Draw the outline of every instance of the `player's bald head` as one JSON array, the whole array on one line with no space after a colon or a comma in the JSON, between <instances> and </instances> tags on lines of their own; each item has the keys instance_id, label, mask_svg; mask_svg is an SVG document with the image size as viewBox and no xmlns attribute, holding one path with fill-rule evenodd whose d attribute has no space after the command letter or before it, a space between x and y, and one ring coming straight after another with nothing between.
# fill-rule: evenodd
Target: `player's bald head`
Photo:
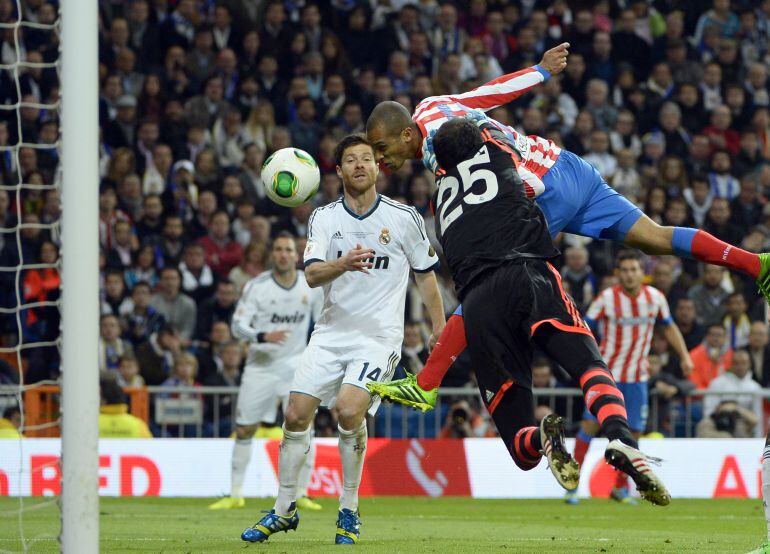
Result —
<instances>
[{"instance_id":1,"label":"player's bald head","mask_svg":"<svg viewBox=\"0 0 770 554\"><path fill-rule=\"evenodd\" d=\"M433 138L433 145L437 163L443 169L449 171L453 169L461 162L473 157L483 144L483 138L477 125L465 118L455 118L443 123Z\"/></svg>"},{"instance_id":2,"label":"player's bald head","mask_svg":"<svg viewBox=\"0 0 770 554\"><path fill-rule=\"evenodd\" d=\"M367 121L366 128L368 134L376 129L381 132L386 136L390 137L398 135L403 129L411 125L412 121L411 116L407 108L398 102L392 101L384 101L375 106Z\"/></svg>"}]
</instances>

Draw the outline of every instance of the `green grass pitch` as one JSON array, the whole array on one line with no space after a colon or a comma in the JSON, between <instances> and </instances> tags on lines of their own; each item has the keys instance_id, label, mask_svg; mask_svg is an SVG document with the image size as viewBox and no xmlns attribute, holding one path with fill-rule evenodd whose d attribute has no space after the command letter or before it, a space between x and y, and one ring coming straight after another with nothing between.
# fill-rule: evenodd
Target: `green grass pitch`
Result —
<instances>
[{"instance_id":1,"label":"green grass pitch","mask_svg":"<svg viewBox=\"0 0 770 554\"><path fill-rule=\"evenodd\" d=\"M748 552L763 541L765 526L761 502L757 500L674 500L668 508L657 508L649 505L627 506L600 500L583 501L576 507L553 500L476 500L461 498L376 498L361 500L362 536L357 549L369 552L433 552L443 554L458 552L673 552ZM101 502L101 551L106 552L250 552L287 553L332 551L336 516L336 501L323 500L324 511L302 513L298 531L274 536L265 544L247 545L238 538L242 530L253 523L273 503L266 499L248 499L246 509L223 511L207 511L210 499L104 498ZM52 499L25 499L24 530L31 552L58 552L59 511ZM0 552L20 551L17 517L18 498L0 498Z\"/></svg>"}]
</instances>

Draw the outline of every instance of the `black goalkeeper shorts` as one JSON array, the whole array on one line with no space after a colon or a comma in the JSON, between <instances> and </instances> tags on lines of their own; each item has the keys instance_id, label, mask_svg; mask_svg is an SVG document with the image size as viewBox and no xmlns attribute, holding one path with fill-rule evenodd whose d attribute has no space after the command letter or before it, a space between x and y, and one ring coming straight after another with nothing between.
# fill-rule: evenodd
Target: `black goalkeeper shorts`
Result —
<instances>
[{"instance_id":1,"label":"black goalkeeper shorts","mask_svg":"<svg viewBox=\"0 0 770 554\"><path fill-rule=\"evenodd\" d=\"M532 385L531 368L533 349L532 336L541 325L550 324L562 331L585 334L592 337L591 332L582 319L573 301L564 291L559 273L551 264L543 260L530 259L520 260L506 264L485 274L477 283L473 284L463 299L463 314L467 341L473 366L487 407L491 401L503 387L508 388L515 384L530 390Z\"/></svg>"}]
</instances>

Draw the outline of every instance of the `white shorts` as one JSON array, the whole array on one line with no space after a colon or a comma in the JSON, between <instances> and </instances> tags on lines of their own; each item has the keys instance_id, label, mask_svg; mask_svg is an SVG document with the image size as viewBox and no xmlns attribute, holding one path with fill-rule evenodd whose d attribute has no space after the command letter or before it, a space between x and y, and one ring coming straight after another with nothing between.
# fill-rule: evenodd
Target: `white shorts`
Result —
<instances>
[{"instance_id":1,"label":"white shorts","mask_svg":"<svg viewBox=\"0 0 770 554\"><path fill-rule=\"evenodd\" d=\"M311 340L303 355L299 368L295 374L291 392L303 393L319 399L322 405L332 407L342 383L358 387L368 392L366 385L370 381L387 382L392 379L400 357L400 351L372 342L366 342L356 346L343 348L317 345ZM368 412L373 416L380 405L380 398L376 396L372 398Z\"/></svg>"},{"instance_id":2,"label":"white shorts","mask_svg":"<svg viewBox=\"0 0 770 554\"><path fill-rule=\"evenodd\" d=\"M251 366L247 365L244 369L238 394L236 409L236 425L255 425L261 423L273 423L277 421L279 403L285 407L290 389L292 372L297 366L280 370L264 366Z\"/></svg>"}]
</instances>

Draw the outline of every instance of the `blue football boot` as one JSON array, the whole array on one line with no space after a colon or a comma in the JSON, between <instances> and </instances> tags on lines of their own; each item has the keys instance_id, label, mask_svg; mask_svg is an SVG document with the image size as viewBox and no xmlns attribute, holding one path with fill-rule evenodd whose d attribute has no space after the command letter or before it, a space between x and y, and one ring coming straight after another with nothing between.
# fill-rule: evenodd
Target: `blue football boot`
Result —
<instances>
[{"instance_id":1,"label":"blue football boot","mask_svg":"<svg viewBox=\"0 0 770 554\"><path fill-rule=\"evenodd\" d=\"M336 536L335 537L335 544L351 545L356 544L359 538L361 522L358 512L347 509L341 509L338 515Z\"/></svg>"},{"instance_id":2,"label":"blue football boot","mask_svg":"<svg viewBox=\"0 0 770 554\"><path fill-rule=\"evenodd\" d=\"M297 529L299 522L299 516L294 502L290 506L290 512L288 516L283 516L276 514L274 509L269 511L265 511L266 515L258 522L253 526L245 530L241 536L241 540L249 542L264 542L273 534L282 531L286 532Z\"/></svg>"}]
</instances>

